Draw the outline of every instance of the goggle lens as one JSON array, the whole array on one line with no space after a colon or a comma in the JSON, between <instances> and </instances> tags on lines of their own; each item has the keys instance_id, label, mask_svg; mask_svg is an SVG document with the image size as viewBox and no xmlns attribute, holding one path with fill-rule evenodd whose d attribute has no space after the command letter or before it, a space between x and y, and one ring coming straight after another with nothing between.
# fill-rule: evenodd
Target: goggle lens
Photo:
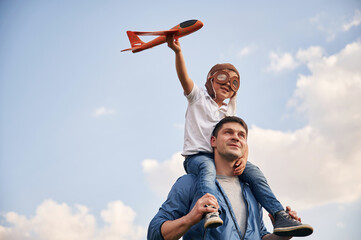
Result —
<instances>
[{"instance_id":1,"label":"goggle lens","mask_svg":"<svg viewBox=\"0 0 361 240\"><path fill-rule=\"evenodd\" d=\"M226 82L227 81L229 77L225 74L222 73L217 75L217 80L222 82Z\"/></svg>"},{"instance_id":2,"label":"goggle lens","mask_svg":"<svg viewBox=\"0 0 361 240\"><path fill-rule=\"evenodd\" d=\"M238 89L239 85L237 79L234 79L232 83L233 87L236 89Z\"/></svg>"}]
</instances>

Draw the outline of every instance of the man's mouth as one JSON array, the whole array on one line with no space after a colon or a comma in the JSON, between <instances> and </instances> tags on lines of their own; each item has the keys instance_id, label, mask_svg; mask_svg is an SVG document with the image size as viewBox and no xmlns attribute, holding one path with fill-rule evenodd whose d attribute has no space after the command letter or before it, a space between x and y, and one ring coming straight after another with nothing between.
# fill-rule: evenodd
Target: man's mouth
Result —
<instances>
[{"instance_id":1,"label":"man's mouth","mask_svg":"<svg viewBox=\"0 0 361 240\"><path fill-rule=\"evenodd\" d=\"M231 143L233 144L228 144L228 146L232 147L241 148L241 146L237 144L235 144Z\"/></svg>"}]
</instances>

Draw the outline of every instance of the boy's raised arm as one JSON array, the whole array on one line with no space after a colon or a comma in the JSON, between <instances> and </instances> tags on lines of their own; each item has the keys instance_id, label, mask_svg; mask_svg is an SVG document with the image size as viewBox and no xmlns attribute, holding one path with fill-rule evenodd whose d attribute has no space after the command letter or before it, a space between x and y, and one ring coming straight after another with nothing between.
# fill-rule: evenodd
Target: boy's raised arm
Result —
<instances>
[{"instance_id":1,"label":"boy's raised arm","mask_svg":"<svg viewBox=\"0 0 361 240\"><path fill-rule=\"evenodd\" d=\"M168 47L170 47L175 53L175 62L177 74L180 81L185 94L187 95L192 91L194 84L192 80L188 75L182 51L178 39L174 41L174 36L172 35L168 35L167 38Z\"/></svg>"}]
</instances>

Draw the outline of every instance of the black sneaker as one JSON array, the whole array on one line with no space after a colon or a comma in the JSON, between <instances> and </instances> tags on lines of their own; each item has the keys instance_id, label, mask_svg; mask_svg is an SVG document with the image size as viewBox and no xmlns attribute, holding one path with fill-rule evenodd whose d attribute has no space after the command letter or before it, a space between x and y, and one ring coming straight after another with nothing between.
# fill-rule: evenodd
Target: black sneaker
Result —
<instances>
[{"instance_id":1,"label":"black sneaker","mask_svg":"<svg viewBox=\"0 0 361 240\"><path fill-rule=\"evenodd\" d=\"M313 233L313 229L310 225L304 224L292 218L286 211L282 210L283 211L280 211L275 214L274 233L275 234L279 236L286 236L293 237L291 236L302 237L307 236L312 234Z\"/></svg>"}]
</instances>

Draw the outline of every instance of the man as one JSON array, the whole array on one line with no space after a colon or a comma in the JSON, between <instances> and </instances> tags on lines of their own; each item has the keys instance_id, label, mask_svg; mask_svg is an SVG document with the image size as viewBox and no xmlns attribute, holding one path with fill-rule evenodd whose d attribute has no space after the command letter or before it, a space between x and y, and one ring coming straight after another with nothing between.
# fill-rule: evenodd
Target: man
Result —
<instances>
[{"instance_id":1,"label":"man","mask_svg":"<svg viewBox=\"0 0 361 240\"><path fill-rule=\"evenodd\" d=\"M183 176L177 180L169 194L167 199L149 225L148 234L148 240L164 239L169 240L178 239L183 236L183 240L192 239L225 239L229 240L236 239L269 240L283 240L290 239L290 237L281 237L267 232L262 220L262 209L260 205L254 197L248 185L241 182L233 175L236 160L243 156L248 149L247 142L248 129L246 123L241 119L237 117L226 117L219 122L214 128L211 139L211 145L214 150L214 155L217 177L217 185L218 191L215 196L208 194L201 196L197 196L197 190L198 184L197 179L194 175L190 174ZM223 219L223 224L217 228L204 228L203 217L205 213L221 211L220 217ZM290 215L297 220L299 220L295 212L290 211ZM311 227L305 230L311 234L313 230Z\"/></svg>"}]
</instances>

